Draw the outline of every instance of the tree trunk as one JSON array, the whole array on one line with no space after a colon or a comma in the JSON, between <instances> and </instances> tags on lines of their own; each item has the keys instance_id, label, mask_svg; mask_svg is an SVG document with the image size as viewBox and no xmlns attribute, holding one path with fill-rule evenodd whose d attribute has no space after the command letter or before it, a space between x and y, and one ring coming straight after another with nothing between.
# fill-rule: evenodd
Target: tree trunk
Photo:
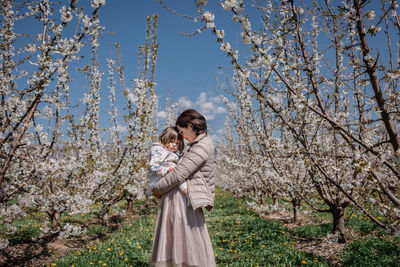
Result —
<instances>
[{"instance_id":1,"label":"tree trunk","mask_svg":"<svg viewBox=\"0 0 400 267\"><path fill-rule=\"evenodd\" d=\"M292 202L293 216L293 222L297 222L300 216L300 207L301 203L300 199L297 198L293 198L291 202Z\"/></svg>"},{"instance_id":2,"label":"tree trunk","mask_svg":"<svg viewBox=\"0 0 400 267\"><path fill-rule=\"evenodd\" d=\"M127 207L126 209L127 213L132 213L133 211L133 200L131 198L127 198Z\"/></svg>"},{"instance_id":3,"label":"tree trunk","mask_svg":"<svg viewBox=\"0 0 400 267\"><path fill-rule=\"evenodd\" d=\"M53 228L55 228L60 227L61 223L61 212L55 211L53 211L50 217L51 219L51 224Z\"/></svg>"},{"instance_id":4,"label":"tree trunk","mask_svg":"<svg viewBox=\"0 0 400 267\"><path fill-rule=\"evenodd\" d=\"M345 243L346 241L344 233L344 208L340 206L334 206L336 207L331 207L331 211L333 219L333 227L332 232L338 239L338 243Z\"/></svg>"},{"instance_id":5,"label":"tree trunk","mask_svg":"<svg viewBox=\"0 0 400 267\"><path fill-rule=\"evenodd\" d=\"M273 201L273 209L277 210L279 207L279 202L277 197L275 196L274 195L272 199Z\"/></svg>"},{"instance_id":6,"label":"tree trunk","mask_svg":"<svg viewBox=\"0 0 400 267\"><path fill-rule=\"evenodd\" d=\"M265 208L266 204L266 195L264 195L266 194L262 195L262 200L261 198L262 206L264 206Z\"/></svg>"}]
</instances>

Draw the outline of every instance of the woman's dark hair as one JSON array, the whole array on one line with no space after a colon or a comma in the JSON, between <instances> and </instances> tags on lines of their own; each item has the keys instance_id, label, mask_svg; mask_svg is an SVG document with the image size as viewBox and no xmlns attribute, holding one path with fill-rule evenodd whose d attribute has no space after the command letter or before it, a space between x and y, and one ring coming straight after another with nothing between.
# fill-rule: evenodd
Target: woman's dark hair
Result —
<instances>
[{"instance_id":1,"label":"woman's dark hair","mask_svg":"<svg viewBox=\"0 0 400 267\"><path fill-rule=\"evenodd\" d=\"M167 146L169 143L174 141L177 140L179 141L178 150L182 153L184 148L184 144L182 136L180 135L178 130L177 128L173 126L169 126L163 130L158 139L158 140L162 145Z\"/></svg>"},{"instance_id":2,"label":"woman's dark hair","mask_svg":"<svg viewBox=\"0 0 400 267\"><path fill-rule=\"evenodd\" d=\"M207 124L205 119L204 116L195 110L191 109L187 109L182 112L177 119L176 123L176 127L177 126L184 128L188 127L188 125L191 125L192 129L196 132L197 136L203 133L207 133Z\"/></svg>"}]
</instances>

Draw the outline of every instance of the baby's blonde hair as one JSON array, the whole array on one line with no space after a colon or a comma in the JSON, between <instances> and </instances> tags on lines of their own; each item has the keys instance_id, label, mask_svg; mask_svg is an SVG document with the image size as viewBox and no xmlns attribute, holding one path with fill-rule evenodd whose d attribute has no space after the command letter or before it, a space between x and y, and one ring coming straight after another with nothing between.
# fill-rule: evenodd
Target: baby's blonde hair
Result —
<instances>
[{"instance_id":1,"label":"baby's blonde hair","mask_svg":"<svg viewBox=\"0 0 400 267\"><path fill-rule=\"evenodd\" d=\"M180 135L178 130L176 127L170 126L169 126L162 131L158 139L158 140L162 145L167 146L171 141L178 140L179 144L178 146L178 150L182 153L183 152L184 144L182 136Z\"/></svg>"}]
</instances>

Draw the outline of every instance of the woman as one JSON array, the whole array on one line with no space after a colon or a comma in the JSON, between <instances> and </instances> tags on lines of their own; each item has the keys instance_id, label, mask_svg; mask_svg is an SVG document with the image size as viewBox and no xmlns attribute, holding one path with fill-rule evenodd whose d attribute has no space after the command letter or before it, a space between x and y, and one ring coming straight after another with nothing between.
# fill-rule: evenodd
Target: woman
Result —
<instances>
[{"instance_id":1,"label":"woman","mask_svg":"<svg viewBox=\"0 0 400 267\"><path fill-rule=\"evenodd\" d=\"M153 244L152 258L151 263L156 266L199 266L203 267L216 266L211 242L206 225L202 208L206 208L209 212L214 206L214 176L215 166L214 159L215 155L213 142L207 131L207 126L205 118L195 110L189 109L182 112L177 119L176 124L180 134L187 140L188 144L180 160L174 169L155 184L153 188L154 195L162 195L160 202ZM178 185L187 180L188 198L178 189Z\"/></svg>"}]
</instances>

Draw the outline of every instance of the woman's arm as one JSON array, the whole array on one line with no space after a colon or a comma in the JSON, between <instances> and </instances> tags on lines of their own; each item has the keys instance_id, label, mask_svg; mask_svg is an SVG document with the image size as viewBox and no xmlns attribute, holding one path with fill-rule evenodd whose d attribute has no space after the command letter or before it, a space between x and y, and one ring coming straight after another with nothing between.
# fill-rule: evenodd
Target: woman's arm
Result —
<instances>
[{"instance_id":1,"label":"woman's arm","mask_svg":"<svg viewBox=\"0 0 400 267\"><path fill-rule=\"evenodd\" d=\"M201 143L197 143L192 146L190 150L184 153L181 159L176 166L175 169L166 175L156 183L153 188L153 192L160 194L164 194L169 191L189 177L193 173L208 159L208 155L206 147Z\"/></svg>"}]
</instances>

